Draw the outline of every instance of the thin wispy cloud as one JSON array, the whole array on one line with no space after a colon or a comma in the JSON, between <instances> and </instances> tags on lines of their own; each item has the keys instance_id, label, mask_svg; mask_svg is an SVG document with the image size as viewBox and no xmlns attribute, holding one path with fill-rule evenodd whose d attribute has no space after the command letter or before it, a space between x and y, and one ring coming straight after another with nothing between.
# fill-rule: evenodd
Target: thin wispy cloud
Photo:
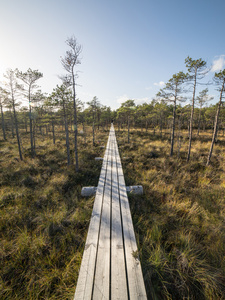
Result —
<instances>
[{"instance_id":1,"label":"thin wispy cloud","mask_svg":"<svg viewBox=\"0 0 225 300\"><path fill-rule=\"evenodd\" d=\"M220 56L215 58L213 62L211 70L212 72L216 72L222 70L225 66L225 55L220 55Z\"/></svg>"},{"instance_id":2,"label":"thin wispy cloud","mask_svg":"<svg viewBox=\"0 0 225 300\"><path fill-rule=\"evenodd\" d=\"M165 85L165 82L161 81L157 83L154 83L155 86L157 86L161 87Z\"/></svg>"}]
</instances>

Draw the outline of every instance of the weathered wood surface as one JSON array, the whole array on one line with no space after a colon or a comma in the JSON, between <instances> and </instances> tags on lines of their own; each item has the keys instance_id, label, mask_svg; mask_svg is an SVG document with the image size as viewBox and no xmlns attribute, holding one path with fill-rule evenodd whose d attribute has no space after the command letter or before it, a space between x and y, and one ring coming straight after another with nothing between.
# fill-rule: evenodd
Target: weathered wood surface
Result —
<instances>
[{"instance_id":1,"label":"weathered wood surface","mask_svg":"<svg viewBox=\"0 0 225 300\"><path fill-rule=\"evenodd\" d=\"M120 158L113 125L110 130L109 137L104 157L93 209L83 256L76 288L74 300L86 299L87 300L92 299L96 300L105 299L119 299L123 300L130 299L147 299L143 278L140 262L136 255L137 247L129 205L121 162Z\"/></svg>"}]
</instances>

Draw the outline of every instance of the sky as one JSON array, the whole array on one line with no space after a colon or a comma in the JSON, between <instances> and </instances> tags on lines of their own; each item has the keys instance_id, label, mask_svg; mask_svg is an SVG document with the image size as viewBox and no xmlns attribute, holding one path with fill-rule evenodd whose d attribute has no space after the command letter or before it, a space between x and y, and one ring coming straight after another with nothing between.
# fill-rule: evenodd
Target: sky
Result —
<instances>
[{"instance_id":1,"label":"sky","mask_svg":"<svg viewBox=\"0 0 225 300\"><path fill-rule=\"evenodd\" d=\"M3 75L9 68L13 69L17 68L24 72L29 68L38 70L43 73L43 78L38 81L43 92L50 94L56 86L61 84L59 76L65 74L60 59L65 53L69 49L65 42L68 37L75 36L78 43L82 45L81 64L76 67L79 76L77 80L77 97L84 102L91 101L96 95L101 104L116 109L125 101L133 98L137 104L151 101L172 75L181 71L187 72L184 61L187 56L197 59L201 58L206 61L211 70L203 82L206 82L212 78L214 73L225 67L225 40L224 36L225 20L224 16L225 6L225 0L191 0L187 1L179 0L115 0L111 1L107 0L11 0L0 0L0 85L4 80ZM218 102L218 93L213 86L209 86L209 92L214 98L214 102ZM199 86L198 92L206 86Z\"/></svg>"}]
</instances>

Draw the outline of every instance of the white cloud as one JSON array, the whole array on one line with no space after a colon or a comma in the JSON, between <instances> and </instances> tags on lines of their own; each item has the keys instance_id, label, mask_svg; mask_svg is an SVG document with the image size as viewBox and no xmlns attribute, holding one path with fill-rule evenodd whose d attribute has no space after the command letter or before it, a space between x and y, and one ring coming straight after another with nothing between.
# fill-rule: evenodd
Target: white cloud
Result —
<instances>
[{"instance_id":1,"label":"white cloud","mask_svg":"<svg viewBox=\"0 0 225 300\"><path fill-rule=\"evenodd\" d=\"M158 82L160 83L154 83L155 86L160 86L161 87L165 85L166 84L162 81Z\"/></svg>"},{"instance_id":2,"label":"white cloud","mask_svg":"<svg viewBox=\"0 0 225 300\"><path fill-rule=\"evenodd\" d=\"M136 105L142 104L146 102L148 103L151 100L147 97L140 98L128 97L126 94L117 98L117 103L121 104L130 99L134 100Z\"/></svg>"},{"instance_id":3,"label":"white cloud","mask_svg":"<svg viewBox=\"0 0 225 300\"><path fill-rule=\"evenodd\" d=\"M211 71L214 72L222 70L225 65L225 55L220 55L220 56L214 59L212 66Z\"/></svg>"},{"instance_id":4,"label":"white cloud","mask_svg":"<svg viewBox=\"0 0 225 300\"><path fill-rule=\"evenodd\" d=\"M118 97L116 101L118 101L116 102L120 104L130 99L132 98L129 98L125 93L125 95Z\"/></svg>"},{"instance_id":5,"label":"white cloud","mask_svg":"<svg viewBox=\"0 0 225 300\"><path fill-rule=\"evenodd\" d=\"M151 85L150 87L146 87L145 90L152 90L152 89Z\"/></svg>"},{"instance_id":6,"label":"white cloud","mask_svg":"<svg viewBox=\"0 0 225 300\"><path fill-rule=\"evenodd\" d=\"M148 103L149 102L149 98L147 97L142 98L134 99L136 104L142 104L146 102Z\"/></svg>"}]
</instances>

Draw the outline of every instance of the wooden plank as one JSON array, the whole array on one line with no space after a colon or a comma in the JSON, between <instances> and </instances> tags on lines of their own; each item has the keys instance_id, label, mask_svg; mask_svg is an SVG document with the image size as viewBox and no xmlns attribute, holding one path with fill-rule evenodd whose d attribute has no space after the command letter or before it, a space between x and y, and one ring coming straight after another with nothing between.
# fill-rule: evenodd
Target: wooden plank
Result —
<instances>
[{"instance_id":1,"label":"wooden plank","mask_svg":"<svg viewBox=\"0 0 225 300\"><path fill-rule=\"evenodd\" d=\"M96 260L97 247L99 235L100 222L102 206L104 186L105 185L106 169L108 160L109 144L109 140L108 138L107 146L104 157L100 176L97 189L91 218L88 232L84 251L77 284L75 293L74 300L79 300L83 299L87 300L91 299L93 286L95 268Z\"/></svg>"},{"instance_id":2,"label":"wooden plank","mask_svg":"<svg viewBox=\"0 0 225 300\"><path fill-rule=\"evenodd\" d=\"M127 274L128 285L129 291L129 299L133 300L140 299L147 299L141 267L140 261L134 254L137 250L136 238L134 232L133 225L126 189L122 167L117 145L116 148L116 155L118 175L119 187L120 198L122 219L123 231L124 242L126 262Z\"/></svg>"},{"instance_id":3,"label":"wooden plank","mask_svg":"<svg viewBox=\"0 0 225 300\"><path fill-rule=\"evenodd\" d=\"M139 259L134 257L133 253L137 251L137 247L125 184L124 177L113 125L112 124L110 131L97 191L92 215L87 238L74 300L87 299L92 299L96 300L105 299L147 299L146 295L141 267Z\"/></svg>"},{"instance_id":4,"label":"wooden plank","mask_svg":"<svg viewBox=\"0 0 225 300\"><path fill-rule=\"evenodd\" d=\"M111 131L108 139L110 140L109 145L109 149L107 166L103 202L101 221L98 248L95 277L94 281L93 298L94 300L109 299L110 291L110 231L111 199L111 169L112 169L111 165L112 161L111 142Z\"/></svg>"},{"instance_id":5,"label":"wooden plank","mask_svg":"<svg viewBox=\"0 0 225 300\"><path fill-rule=\"evenodd\" d=\"M119 194L118 186L117 165L116 158L115 156L116 144L115 133L112 138L113 141L112 146L113 155L112 158L112 212L111 219L112 217L111 238L111 300L118 299L124 299L124 300L128 299L127 288L126 269L125 264L124 249L122 231L121 216Z\"/></svg>"}]
</instances>

